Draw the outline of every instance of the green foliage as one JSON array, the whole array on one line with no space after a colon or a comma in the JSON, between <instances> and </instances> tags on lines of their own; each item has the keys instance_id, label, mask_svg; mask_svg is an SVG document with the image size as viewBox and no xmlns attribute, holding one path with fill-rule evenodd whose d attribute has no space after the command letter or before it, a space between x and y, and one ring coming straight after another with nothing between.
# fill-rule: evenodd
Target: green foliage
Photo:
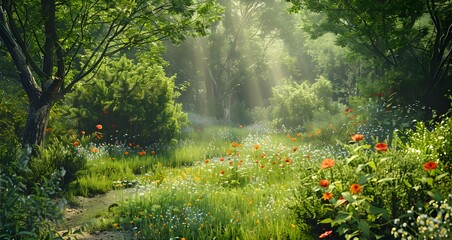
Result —
<instances>
[{"instance_id":1,"label":"green foliage","mask_svg":"<svg viewBox=\"0 0 452 240\"><path fill-rule=\"evenodd\" d=\"M22 133L26 118L25 99L14 94L14 92L7 92L0 89L0 156L1 158L0 164L4 164L8 163L3 161L13 160L14 158L1 157L2 156L8 155L11 150L11 144L16 146L20 145L20 137ZM13 87L9 86L11 91L15 91Z\"/></svg>"},{"instance_id":2,"label":"green foliage","mask_svg":"<svg viewBox=\"0 0 452 240\"><path fill-rule=\"evenodd\" d=\"M344 158L338 156L332 165L324 166L323 162L318 171L314 171L307 175L301 182L301 186L296 193L296 201L292 208L299 220L298 224L317 235L324 234L332 234L335 238L339 237L349 239L356 237L363 239L377 239L389 236L401 237L412 236L414 240L421 236L433 236L434 232L426 232L426 219L435 217L438 212L430 207L435 202L445 203L444 209L437 225L432 226L440 232L449 226L448 220L441 218L449 209L447 204L452 186L452 181L447 162L443 162L438 154L447 144L432 140L436 137L450 137L450 119L446 118L436 125L434 130L427 130L423 124L418 124L417 131L408 133L407 143L403 143L396 134L386 150L377 147L373 150L371 145L367 144L367 140L357 140L350 145L343 145L347 153ZM327 233L324 229L331 229L335 233ZM405 226L416 226L418 228L409 228ZM383 142L378 144L388 146Z\"/></svg>"},{"instance_id":3,"label":"green foliage","mask_svg":"<svg viewBox=\"0 0 452 240\"><path fill-rule=\"evenodd\" d=\"M278 126L283 126L290 128L295 128L303 125L308 121L313 120L314 114L316 112L334 113L339 111L338 107L332 100L332 86L330 82L322 76L316 82L310 85L306 82L299 84L292 82L289 84L280 85L273 88L273 95L271 99L272 113L274 118L274 123Z\"/></svg>"},{"instance_id":4,"label":"green foliage","mask_svg":"<svg viewBox=\"0 0 452 240\"><path fill-rule=\"evenodd\" d=\"M176 136L187 123L187 115L183 113L181 104L175 102L180 93L175 90L174 77L168 78L162 68L143 59L135 64L132 60L123 57L117 61L112 61L98 72L92 82L78 87L71 97L72 107L69 113L76 118L78 124L77 128L91 132L98 123L103 125L102 133L105 141L126 143L131 142L147 145L160 142L167 142Z\"/></svg>"},{"instance_id":5,"label":"green foliage","mask_svg":"<svg viewBox=\"0 0 452 240\"><path fill-rule=\"evenodd\" d=\"M39 182L34 182L32 186L28 187L29 181L28 177L32 174L31 170L18 163L13 159L18 159L17 151L13 146L10 150L9 160L2 159L2 162L10 162L3 165L0 169L0 210L0 239L54 239L57 235L54 229L54 223L62 220L62 212L64 204L63 199L57 198L60 190L59 186L59 182L62 176L60 172L55 172L48 178L42 178Z\"/></svg>"}]
</instances>

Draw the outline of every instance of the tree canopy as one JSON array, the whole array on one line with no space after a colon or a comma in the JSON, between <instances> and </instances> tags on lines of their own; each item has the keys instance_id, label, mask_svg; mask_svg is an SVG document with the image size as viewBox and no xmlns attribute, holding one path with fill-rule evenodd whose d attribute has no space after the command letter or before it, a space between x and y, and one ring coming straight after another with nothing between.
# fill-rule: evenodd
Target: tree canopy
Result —
<instances>
[{"instance_id":1,"label":"tree canopy","mask_svg":"<svg viewBox=\"0 0 452 240\"><path fill-rule=\"evenodd\" d=\"M174 42L180 42L187 35L206 35L209 24L219 18L220 9L213 0L202 1L170 0L166 1L158 0L153 1L143 0L130 1L126 0L113 1L109 0L78 0L74 1L56 0L6 0L1 2L0 21L0 39L10 55L19 75L19 79L29 99L29 105L28 114L23 141L23 145L42 144L50 110L54 103L73 89L74 85L81 81L90 79L102 63L104 58L135 47L141 47L141 51L151 48L153 44L165 39L169 39Z\"/></svg>"}]
</instances>

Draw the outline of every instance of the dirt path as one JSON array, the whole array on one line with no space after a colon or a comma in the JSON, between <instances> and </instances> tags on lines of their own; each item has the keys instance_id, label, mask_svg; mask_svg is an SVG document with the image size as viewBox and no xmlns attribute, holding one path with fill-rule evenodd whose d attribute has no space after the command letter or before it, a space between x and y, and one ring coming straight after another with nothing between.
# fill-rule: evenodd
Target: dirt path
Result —
<instances>
[{"instance_id":1,"label":"dirt path","mask_svg":"<svg viewBox=\"0 0 452 240\"><path fill-rule=\"evenodd\" d=\"M61 232L67 231L67 229L76 229L93 221L103 212L108 211L109 206L119 203L121 201L135 196L136 190L134 189L124 189L120 190L116 190L108 192L106 194L97 196L92 198L77 197L77 199L79 206L74 208L70 208L66 209L65 220L63 224L58 227L63 231ZM107 231L99 232L100 231L89 234L84 232L82 235L76 235L77 239L94 240L94 239L105 240L115 240L132 239L125 234L112 231Z\"/></svg>"}]
</instances>

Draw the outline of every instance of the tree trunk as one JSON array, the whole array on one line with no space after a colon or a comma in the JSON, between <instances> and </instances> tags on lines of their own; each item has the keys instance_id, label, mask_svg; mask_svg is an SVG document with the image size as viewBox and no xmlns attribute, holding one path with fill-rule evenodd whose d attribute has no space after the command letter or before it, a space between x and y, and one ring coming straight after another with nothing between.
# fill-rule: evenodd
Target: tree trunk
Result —
<instances>
[{"instance_id":1,"label":"tree trunk","mask_svg":"<svg viewBox=\"0 0 452 240\"><path fill-rule=\"evenodd\" d=\"M35 145L41 146L43 144L45 136L45 130L46 130L51 108L53 104L50 102L39 100L35 101L31 101L28 110L28 114L22 141L24 147Z\"/></svg>"}]
</instances>

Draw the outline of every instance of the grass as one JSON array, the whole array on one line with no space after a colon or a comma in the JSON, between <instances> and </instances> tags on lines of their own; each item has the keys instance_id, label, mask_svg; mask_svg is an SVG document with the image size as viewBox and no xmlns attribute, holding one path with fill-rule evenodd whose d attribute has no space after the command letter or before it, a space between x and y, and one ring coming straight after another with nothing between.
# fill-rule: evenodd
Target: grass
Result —
<instances>
[{"instance_id":1,"label":"grass","mask_svg":"<svg viewBox=\"0 0 452 240\"><path fill-rule=\"evenodd\" d=\"M450 174L442 173L443 166L434 171L428 172L421 167L426 161L444 157L440 154L434 155L429 151L421 152L431 148L429 142L443 135L442 139L449 139L450 131L435 132L425 131L421 142L413 132L412 144L403 142L395 136L389 144L389 150L383 153L375 150L365 141L353 144L326 142L325 137L334 136L334 129L323 129L320 134L277 131L261 126L250 126L245 128L233 128L215 127L186 133L184 140L150 154L139 156L139 150L125 148L130 154L109 158L103 156L90 160L88 169L77 179L82 194L96 193L122 187L136 187L138 192L135 197L123 202L99 219L94 229L111 229L130 233L140 239L313 239L329 229L351 236L362 236L372 238L373 231L380 231L389 237L394 218L405 217L407 211L417 205L419 200L412 197L426 201L432 196L437 199L446 198L451 183ZM319 169L320 163L324 158L333 158L337 161L334 168L325 170ZM350 194L349 188L353 183L362 186L362 192ZM443 141L435 143L442 149L451 147ZM319 180L330 180L327 187L319 186ZM332 193L333 198L323 199L325 193ZM346 199L346 205L339 201L342 196ZM334 233L333 237L339 237L338 233ZM400 207L396 202L405 204Z\"/></svg>"}]
</instances>

